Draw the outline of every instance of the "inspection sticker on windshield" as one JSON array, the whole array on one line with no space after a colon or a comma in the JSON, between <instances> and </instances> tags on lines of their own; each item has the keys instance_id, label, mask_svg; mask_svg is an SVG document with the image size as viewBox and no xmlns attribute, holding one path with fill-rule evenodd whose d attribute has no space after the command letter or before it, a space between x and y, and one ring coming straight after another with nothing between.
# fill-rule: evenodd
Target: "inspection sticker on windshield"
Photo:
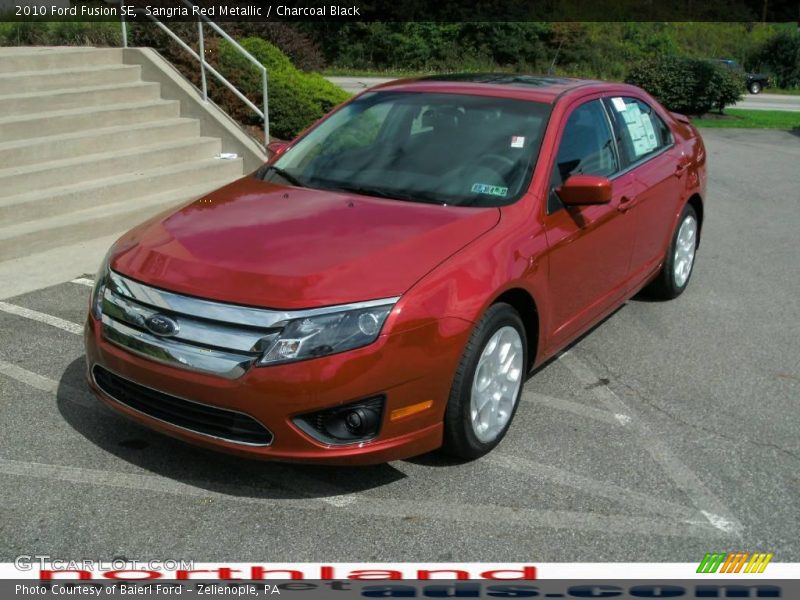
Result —
<instances>
[{"instance_id":1,"label":"inspection sticker on windshield","mask_svg":"<svg viewBox=\"0 0 800 600\"><path fill-rule=\"evenodd\" d=\"M524 147L525 140L525 136L512 136L510 146L513 148L520 148Z\"/></svg>"},{"instance_id":2,"label":"inspection sticker on windshield","mask_svg":"<svg viewBox=\"0 0 800 600\"><path fill-rule=\"evenodd\" d=\"M475 183L470 190L474 193L484 194L505 197L508 192L508 188L506 187L492 185L480 183Z\"/></svg>"}]
</instances>

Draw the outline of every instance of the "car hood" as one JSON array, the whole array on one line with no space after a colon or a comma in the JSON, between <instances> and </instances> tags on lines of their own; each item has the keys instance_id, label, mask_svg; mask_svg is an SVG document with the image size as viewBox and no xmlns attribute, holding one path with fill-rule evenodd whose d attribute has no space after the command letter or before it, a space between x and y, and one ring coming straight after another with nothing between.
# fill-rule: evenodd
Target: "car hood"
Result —
<instances>
[{"instance_id":1,"label":"car hood","mask_svg":"<svg viewBox=\"0 0 800 600\"><path fill-rule=\"evenodd\" d=\"M119 239L112 256L112 269L149 285L204 298L263 307L288 309L313 307L399 296L444 260L496 225L501 211L495 208L459 208L374 198L312 189L281 186L246 177L181 207L149 220Z\"/></svg>"}]
</instances>

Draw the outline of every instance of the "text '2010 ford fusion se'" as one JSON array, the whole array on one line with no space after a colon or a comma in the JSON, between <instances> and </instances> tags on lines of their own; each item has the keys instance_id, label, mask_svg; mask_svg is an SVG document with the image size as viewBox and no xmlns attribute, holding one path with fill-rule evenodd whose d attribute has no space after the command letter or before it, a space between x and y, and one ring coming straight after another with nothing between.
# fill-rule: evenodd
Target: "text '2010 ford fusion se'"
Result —
<instances>
[{"instance_id":1,"label":"text '2010 ford fusion se'","mask_svg":"<svg viewBox=\"0 0 800 600\"><path fill-rule=\"evenodd\" d=\"M627 85L550 77L502 75L464 75L391 82L355 97L288 144L273 144L274 157L258 171L182 207L145 222L121 237L110 250L95 281L85 332L88 383L101 400L139 423L189 442L250 457L279 460L366 464L405 458L438 449L467 460L487 453L503 439L513 420L526 375L644 288L661 299L677 297L689 283L703 222L706 177L704 145L696 129L683 116L670 113L639 88Z\"/></svg>"}]
</instances>

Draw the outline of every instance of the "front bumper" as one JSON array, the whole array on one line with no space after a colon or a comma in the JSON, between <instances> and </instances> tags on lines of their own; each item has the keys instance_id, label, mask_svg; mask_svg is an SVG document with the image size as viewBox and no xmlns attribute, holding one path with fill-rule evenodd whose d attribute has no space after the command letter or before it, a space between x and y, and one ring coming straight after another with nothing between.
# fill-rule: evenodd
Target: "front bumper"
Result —
<instances>
[{"instance_id":1,"label":"front bumper","mask_svg":"<svg viewBox=\"0 0 800 600\"><path fill-rule=\"evenodd\" d=\"M106 340L102 334L102 325L89 314L85 329L88 384L95 394L111 408L148 427L185 441L242 456L270 460L318 462L341 464L372 464L412 457L438 448L442 441L443 416L454 373L472 324L457 318L432 320L414 328L394 334L380 336L376 342L363 348L312 360L264 367L251 367L240 377L232 379L187 370L140 357ZM189 401L245 414L264 425L272 434L270 445L251 445L233 442L190 430L139 412L103 392L91 374L95 364L136 384ZM382 394L386 399L379 434L371 441L340 445L325 444L299 429L292 420L296 416L345 404ZM433 406L421 412L393 420L392 411L430 400Z\"/></svg>"}]
</instances>

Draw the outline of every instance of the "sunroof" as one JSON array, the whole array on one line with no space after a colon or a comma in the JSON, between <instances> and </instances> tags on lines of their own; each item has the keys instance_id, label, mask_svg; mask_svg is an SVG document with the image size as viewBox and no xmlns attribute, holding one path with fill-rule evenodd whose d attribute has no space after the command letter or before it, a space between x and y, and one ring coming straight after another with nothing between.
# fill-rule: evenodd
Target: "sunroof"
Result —
<instances>
[{"instance_id":1,"label":"sunroof","mask_svg":"<svg viewBox=\"0 0 800 600\"><path fill-rule=\"evenodd\" d=\"M536 87L543 87L555 85L563 85L575 82L575 79L551 76L529 75L523 75L504 73L458 73L456 74L449 74L429 76L421 78L422 80L435 81L450 81L507 85L520 85Z\"/></svg>"}]
</instances>

